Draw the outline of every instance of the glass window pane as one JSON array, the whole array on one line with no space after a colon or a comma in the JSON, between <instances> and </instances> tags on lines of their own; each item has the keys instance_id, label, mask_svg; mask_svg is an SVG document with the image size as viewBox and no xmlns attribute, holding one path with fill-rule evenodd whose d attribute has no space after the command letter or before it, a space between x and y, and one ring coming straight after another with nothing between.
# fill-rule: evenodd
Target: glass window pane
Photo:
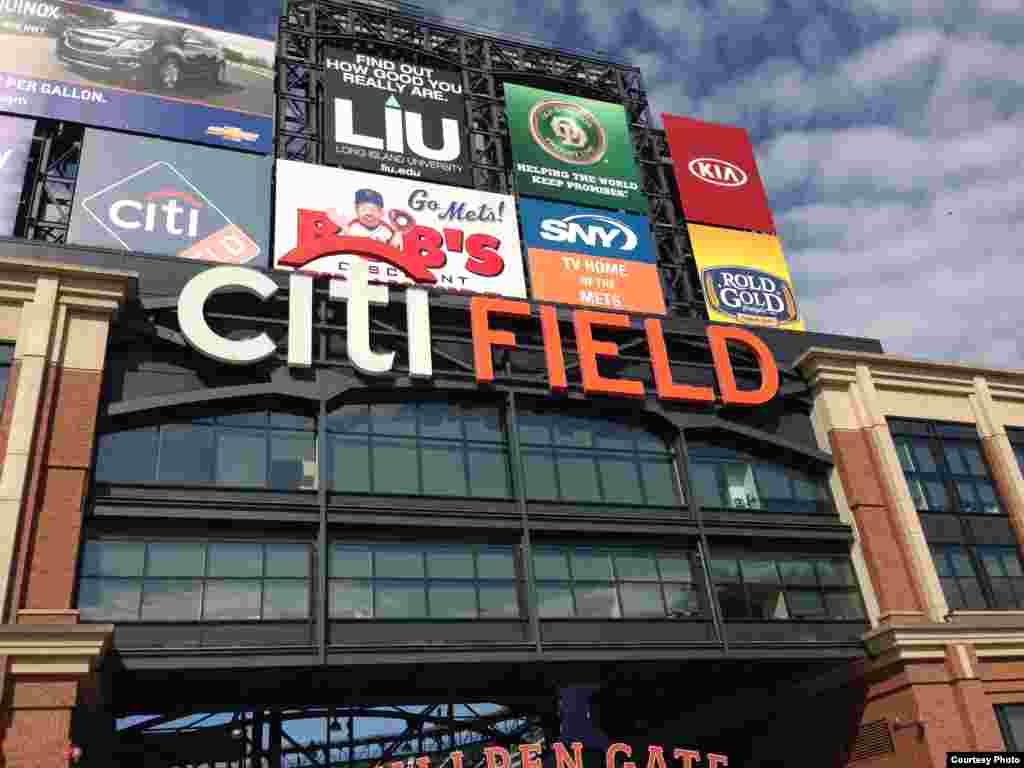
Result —
<instances>
[{"instance_id":1,"label":"glass window pane","mask_svg":"<svg viewBox=\"0 0 1024 768\"><path fill-rule=\"evenodd\" d=\"M1001 514L1002 510L994 488L991 483L984 481L975 481L974 487L977 492L980 502L981 511L986 514Z\"/></svg>"},{"instance_id":2,"label":"glass window pane","mask_svg":"<svg viewBox=\"0 0 1024 768\"><path fill-rule=\"evenodd\" d=\"M415 442L411 440L375 439L373 443L373 488L377 493L416 494L420 492L419 474Z\"/></svg>"},{"instance_id":3,"label":"glass window pane","mask_svg":"<svg viewBox=\"0 0 1024 768\"><path fill-rule=\"evenodd\" d=\"M480 594L480 618L514 618L519 616L519 609L515 586L511 584L506 585L490 584L480 584L479 590Z\"/></svg>"},{"instance_id":4,"label":"glass window pane","mask_svg":"<svg viewBox=\"0 0 1024 768\"><path fill-rule=\"evenodd\" d=\"M956 578L941 578L940 581L950 610L962 610L965 606L963 598L958 584Z\"/></svg>"},{"instance_id":5,"label":"glass window pane","mask_svg":"<svg viewBox=\"0 0 1024 768\"><path fill-rule=\"evenodd\" d=\"M964 607L969 610L983 610L989 607L977 580L972 578L959 578L958 582L964 597Z\"/></svg>"},{"instance_id":6,"label":"glass window pane","mask_svg":"<svg viewBox=\"0 0 1024 768\"><path fill-rule=\"evenodd\" d=\"M334 432L340 432L364 434L369 432L370 414L368 405L349 405L337 410L327 417L327 430Z\"/></svg>"},{"instance_id":7,"label":"glass window pane","mask_svg":"<svg viewBox=\"0 0 1024 768\"><path fill-rule=\"evenodd\" d=\"M938 471L930 449L928 440L915 438L910 440L914 466L913 471L928 473L933 473Z\"/></svg>"},{"instance_id":8,"label":"glass window pane","mask_svg":"<svg viewBox=\"0 0 1024 768\"><path fill-rule=\"evenodd\" d=\"M965 513L973 513L982 512L981 507L976 496L973 483L969 481L958 481L956 484L959 498L961 511Z\"/></svg>"},{"instance_id":9,"label":"glass window pane","mask_svg":"<svg viewBox=\"0 0 1024 768\"><path fill-rule=\"evenodd\" d=\"M745 463L730 463L723 466L727 489L726 499L730 506L737 509L752 509L757 510L761 508L761 504L753 476L752 465Z\"/></svg>"},{"instance_id":10,"label":"glass window pane","mask_svg":"<svg viewBox=\"0 0 1024 768\"><path fill-rule=\"evenodd\" d=\"M423 493L430 495L444 495L467 496L468 492L466 476L465 460L461 443L455 444L426 441L421 442L422 469L423 473Z\"/></svg>"},{"instance_id":11,"label":"glass window pane","mask_svg":"<svg viewBox=\"0 0 1024 768\"><path fill-rule=\"evenodd\" d=\"M793 618L823 618L827 615L822 595L815 591L791 590L786 593L789 611ZM774 618L784 618L778 616Z\"/></svg>"},{"instance_id":12,"label":"glass window pane","mask_svg":"<svg viewBox=\"0 0 1024 768\"><path fill-rule=\"evenodd\" d=\"M687 585L679 584L664 584L664 591L668 615L674 618L681 618L701 616L704 612L701 602L701 597L697 589Z\"/></svg>"},{"instance_id":13,"label":"glass window pane","mask_svg":"<svg viewBox=\"0 0 1024 768\"><path fill-rule=\"evenodd\" d=\"M572 578L576 580L613 580L613 574L610 555L604 552L589 551L580 549L571 551Z\"/></svg>"},{"instance_id":14,"label":"glass window pane","mask_svg":"<svg viewBox=\"0 0 1024 768\"><path fill-rule=\"evenodd\" d=\"M335 491L363 492L371 492L370 455L369 438L348 438L333 436L328 438L330 442L332 461L329 468L329 482Z\"/></svg>"},{"instance_id":15,"label":"glass window pane","mask_svg":"<svg viewBox=\"0 0 1024 768\"><path fill-rule=\"evenodd\" d=\"M952 568L948 560L944 549L936 548L932 548L932 556L937 572L940 577L947 577L953 575Z\"/></svg>"},{"instance_id":16,"label":"glass window pane","mask_svg":"<svg viewBox=\"0 0 1024 768\"><path fill-rule=\"evenodd\" d=\"M481 446L470 446L468 451L471 494L476 497L483 497L506 498L509 494L508 460L506 452L502 449L494 449Z\"/></svg>"},{"instance_id":17,"label":"glass window pane","mask_svg":"<svg viewBox=\"0 0 1024 768\"><path fill-rule=\"evenodd\" d=\"M91 541L86 541L82 570L84 576L97 575L125 577L142 576L145 556L145 550L143 542Z\"/></svg>"},{"instance_id":18,"label":"glass window pane","mask_svg":"<svg viewBox=\"0 0 1024 768\"><path fill-rule=\"evenodd\" d=\"M1024 576L1022 572L1022 566L1017 553L1015 549L1008 549L1003 551L1002 559L1003 565L1008 576L1013 577L1019 577Z\"/></svg>"},{"instance_id":19,"label":"glass window pane","mask_svg":"<svg viewBox=\"0 0 1024 768\"><path fill-rule=\"evenodd\" d=\"M980 558L985 571L992 577L1002 577L1008 575L1004 571L1002 559L1002 552L995 548L979 547L975 549Z\"/></svg>"},{"instance_id":20,"label":"glass window pane","mask_svg":"<svg viewBox=\"0 0 1024 768\"><path fill-rule=\"evenodd\" d=\"M749 583L754 582L754 583L777 584L779 581L779 575L774 561L768 560L743 559L740 561L744 580Z\"/></svg>"},{"instance_id":21,"label":"glass window pane","mask_svg":"<svg viewBox=\"0 0 1024 768\"><path fill-rule=\"evenodd\" d=\"M572 617L574 613L572 595L568 586L564 584L538 584L537 588L538 598L538 613L541 618L551 618Z\"/></svg>"},{"instance_id":22,"label":"glass window pane","mask_svg":"<svg viewBox=\"0 0 1024 768\"><path fill-rule=\"evenodd\" d=\"M950 470L953 474L968 474L967 466L960 453L959 444L948 442L943 442L943 451Z\"/></svg>"},{"instance_id":23,"label":"glass window pane","mask_svg":"<svg viewBox=\"0 0 1024 768\"><path fill-rule=\"evenodd\" d=\"M586 448L593 447L593 423L591 419L564 415L560 415L554 418L554 433L555 443L561 446Z\"/></svg>"},{"instance_id":24,"label":"glass window pane","mask_svg":"<svg viewBox=\"0 0 1024 768\"><path fill-rule=\"evenodd\" d=\"M590 454L562 452L558 454L557 459L558 470L561 487L562 501L600 501L599 488L595 464Z\"/></svg>"},{"instance_id":25,"label":"glass window pane","mask_svg":"<svg viewBox=\"0 0 1024 768\"><path fill-rule=\"evenodd\" d=\"M825 597L827 612L830 618L842 620L859 620L864 618L864 612L860 595L854 590L839 592L826 592Z\"/></svg>"},{"instance_id":26,"label":"glass window pane","mask_svg":"<svg viewBox=\"0 0 1024 768\"><path fill-rule=\"evenodd\" d=\"M222 485L253 487L261 487L266 485L267 473L267 444L265 434L239 430L221 430L217 436L217 482Z\"/></svg>"},{"instance_id":27,"label":"glass window pane","mask_svg":"<svg viewBox=\"0 0 1024 768\"><path fill-rule=\"evenodd\" d=\"M638 467L632 458L622 458L607 456L601 456L598 461L599 470L604 491L604 501L611 503L644 504Z\"/></svg>"},{"instance_id":28,"label":"glass window pane","mask_svg":"<svg viewBox=\"0 0 1024 768\"><path fill-rule=\"evenodd\" d=\"M309 585L307 581L294 579L280 580L269 579L264 582L263 591L263 618L280 620L293 619L309 619Z\"/></svg>"},{"instance_id":29,"label":"glass window pane","mask_svg":"<svg viewBox=\"0 0 1024 768\"><path fill-rule=\"evenodd\" d=\"M684 554L669 554L663 553L658 555L658 563L662 580L667 581L692 581L691 565L689 557Z\"/></svg>"},{"instance_id":30,"label":"glass window pane","mask_svg":"<svg viewBox=\"0 0 1024 768\"><path fill-rule=\"evenodd\" d=\"M645 581L655 581L659 578L653 553L643 553L617 552L614 556L616 577L620 580Z\"/></svg>"},{"instance_id":31,"label":"glass window pane","mask_svg":"<svg viewBox=\"0 0 1024 768\"><path fill-rule=\"evenodd\" d=\"M526 411L517 413L517 420L521 443L544 446L552 444L551 431L552 416L547 413L538 413Z\"/></svg>"},{"instance_id":32,"label":"glass window pane","mask_svg":"<svg viewBox=\"0 0 1024 768\"><path fill-rule=\"evenodd\" d=\"M793 494L791 490L788 475L783 467L759 461L754 467L755 475L762 497L766 499L787 500L792 498Z\"/></svg>"},{"instance_id":33,"label":"glass window pane","mask_svg":"<svg viewBox=\"0 0 1024 768\"><path fill-rule=\"evenodd\" d=\"M443 548L439 547L427 550L427 572L430 578L458 578L473 579L474 573L473 552L468 549Z\"/></svg>"},{"instance_id":34,"label":"glass window pane","mask_svg":"<svg viewBox=\"0 0 1024 768\"><path fill-rule=\"evenodd\" d=\"M78 606L82 621L134 621L138 619L141 590L141 580L82 578L79 585Z\"/></svg>"},{"instance_id":35,"label":"glass window pane","mask_svg":"<svg viewBox=\"0 0 1024 768\"><path fill-rule=\"evenodd\" d=\"M200 616L200 597L202 589L202 582L197 580L147 580L144 584L141 617L143 621L197 621Z\"/></svg>"},{"instance_id":36,"label":"glass window pane","mask_svg":"<svg viewBox=\"0 0 1024 768\"><path fill-rule=\"evenodd\" d=\"M825 585L856 586L856 582L853 575L852 566L848 561L833 559L821 559L815 561L821 583Z\"/></svg>"},{"instance_id":37,"label":"glass window pane","mask_svg":"<svg viewBox=\"0 0 1024 768\"><path fill-rule=\"evenodd\" d=\"M158 479L162 482L172 483L207 482L212 481L212 447L213 431L211 427L190 425L171 425L160 427L160 446Z\"/></svg>"},{"instance_id":38,"label":"glass window pane","mask_svg":"<svg viewBox=\"0 0 1024 768\"><path fill-rule=\"evenodd\" d=\"M148 561L146 575L152 577L186 576L193 577L200 577L204 575L204 565L205 545L198 543L172 542L150 542L148 546Z\"/></svg>"},{"instance_id":39,"label":"glass window pane","mask_svg":"<svg viewBox=\"0 0 1024 768\"><path fill-rule=\"evenodd\" d=\"M427 437L457 439L462 440L462 426L458 406L444 402L422 402L418 405L420 418L420 434Z\"/></svg>"},{"instance_id":40,"label":"glass window pane","mask_svg":"<svg viewBox=\"0 0 1024 768\"><path fill-rule=\"evenodd\" d=\"M790 618L783 595L783 591L779 587L767 584L753 583L748 583L747 587L754 617L769 620Z\"/></svg>"},{"instance_id":41,"label":"glass window pane","mask_svg":"<svg viewBox=\"0 0 1024 768\"><path fill-rule=\"evenodd\" d=\"M466 432L466 438L471 441L480 441L492 443L505 443L504 437L499 418L499 411L496 407L490 406L462 404L461 409L461 417L464 423Z\"/></svg>"},{"instance_id":42,"label":"glass window pane","mask_svg":"<svg viewBox=\"0 0 1024 768\"><path fill-rule=\"evenodd\" d=\"M316 485L317 473L315 462L315 436L311 433L281 432L271 432L270 443L271 459L270 487L277 489L297 489L301 487L312 488Z\"/></svg>"},{"instance_id":43,"label":"glass window pane","mask_svg":"<svg viewBox=\"0 0 1024 768\"><path fill-rule=\"evenodd\" d=\"M435 618L472 619L477 618L476 592L473 584L445 583L432 582L429 587L429 595L430 617Z\"/></svg>"},{"instance_id":44,"label":"glass window pane","mask_svg":"<svg viewBox=\"0 0 1024 768\"><path fill-rule=\"evenodd\" d=\"M256 620L260 618L261 595L261 585L259 580L233 580L224 581L208 580L205 586L203 620Z\"/></svg>"},{"instance_id":45,"label":"glass window pane","mask_svg":"<svg viewBox=\"0 0 1024 768\"><path fill-rule=\"evenodd\" d=\"M531 450L523 451L524 458L524 472L528 499L554 500L558 498L558 492L554 459L551 453Z\"/></svg>"},{"instance_id":46,"label":"glass window pane","mask_svg":"<svg viewBox=\"0 0 1024 768\"><path fill-rule=\"evenodd\" d=\"M374 575L378 578L382 577L399 578L425 578L422 550L417 548L397 546L382 547L374 552L375 564L375 570Z\"/></svg>"},{"instance_id":47,"label":"glass window pane","mask_svg":"<svg viewBox=\"0 0 1024 768\"><path fill-rule=\"evenodd\" d=\"M895 442L897 453L902 469L906 472L916 472L916 467L912 452L912 448L909 440L905 438L895 438Z\"/></svg>"},{"instance_id":48,"label":"glass window pane","mask_svg":"<svg viewBox=\"0 0 1024 768\"><path fill-rule=\"evenodd\" d=\"M253 543L221 542L209 543L207 575L211 577L260 577L262 573L262 545Z\"/></svg>"},{"instance_id":49,"label":"glass window pane","mask_svg":"<svg viewBox=\"0 0 1024 768\"><path fill-rule=\"evenodd\" d=\"M995 578L991 580L993 595L993 608L999 610L1015 610L1018 606L1017 599L1011 584L1009 580L1004 578Z\"/></svg>"},{"instance_id":50,"label":"glass window pane","mask_svg":"<svg viewBox=\"0 0 1024 768\"><path fill-rule=\"evenodd\" d=\"M232 414L228 414L217 416L216 421L218 424L242 427L264 427L268 424L266 411L252 411Z\"/></svg>"},{"instance_id":51,"label":"glass window pane","mask_svg":"<svg viewBox=\"0 0 1024 768\"><path fill-rule=\"evenodd\" d=\"M96 479L101 482L143 482L156 480L156 455L157 431L154 427L106 434L98 436L98 443L96 467Z\"/></svg>"},{"instance_id":52,"label":"glass window pane","mask_svg":"<svg viewBox=\"0 0 1024 768\"><path fill-rule=\"evenodd\" d=\"M375 617L380 619L385 618L423 618L427 617L425 587L424 583L400 581L375 581L374 585L375 601Z\"/></svg>"},{"instance_id":53,"label":"glass window pane","mask_svg":"<svg viewBox=\"0 0 1024 768\"><path fill-rule=\"evenodd\" d=\"M723 508L727 506L723 497L718 475L717 464L695 463L691 465L691 481L694 487L694 491L702 506L710 508Z\"/></svg>"},{"instance_id":54,"label":"glass window pane","mask_svg":"<svg viewBox=\"0 0 1024 768\"><path fill-rule=\"evenodd\" d=\"M595 448L602 449L632 451L634 447L634 431L629 425L613 420L604 420L593 423L593 437Z\"/></svg>"},{"instance_id":55,"label":"glass window pane","mask_svg":"<svg viewBox=\"0 0 1024 768\"><path fill-rule=\"evenodd\" d=\"M328 574L332 577L361 578L368 578L372 576L371 565L371 552L366 546L350 546L334 545L331 550L330 570Z\"/></svg>"},{"instance_id":56,"label":"glass window pane","mask_svg":"<svg viewBox=\"0 0 1024 768\"><path fill-rule=\"evenodd\" d=\"M914 503L915 509L924 511L929 509L929 503L925 491L924 482L919 478L915 476L907 476L908 487Z\"/></svg>"},{"instance_id":57,"label":"glass window pane","mask_svg":"<svg viewBox=\"0 0 1024 768\"><path fill-rule=\"evenodd\" d=\"M966 443L961 445L961 452L967 467L967 471L976 476L985 478L988 474L986 465L980 449L977 445L973 445Z\"/></svg>"},{"instance_id":58,"label":"glass window pane","mask_svg":"<svg viewBox=\"0 0 1024 768\"><path fill-rule=\"evenodd\" d=\"M951 549L948 550L950 562L952 566L954 575L960 577L975 577L974 567L969 558L965 550L961 548Z\"/></svg>"},{"instance_id":59,"label":"glass window pane","mask_svg":"<svg viewBox=\"0 0 1024 768\"><path fill-rule=\"evenodd\" d=\"M792 472L791 474L796 491L796 495L798 499L806 501L823 501L827 499L822 479L812 477L798 472Z\"/></svg>"},{"instance_id":60,"label":"glass window pane","mask_svg":"<svg viewBox=\"0 0 1024 768\"><path fill-rule=\"evenodd\" d=\"M490 549L479 552L477 565L480 578L504 578L511 579L515 577L515 571L513 554L511 550L504 550Z\"/></svg>"},{"instance_id":61,"label":"glass window pane","mask_svg":"<svg viewBox=\"0 0 1024 768\"><path fill-rule=\"evenodd\" d=\"M782 560L777 563L783 580L786 584L793 585L803 585L816 586L817 584L813 563L810 561L788 560Z\"/></svg>"},{"instance_id":62,"label":"glass window pane","mask_svg":"<svg viewBox=\"0 0 1024 768\"><path fill-rule=\"evenodd\" d=\"M561 552L539 549L533 550L534 571L535 579L569 579L567 555Z\"/></svg>"},{"instance_id":63,"label":"glass window pane","mask_svg":"<svg viewBox=\"0 0 1024 768\"><path fill-rule=\"evenodd\" d=\"M582 584L577 582L574 586L576 613L577 617L596 618L620 618L620 613L616 591L613 584L594 584L586 583Z\"/></svg>"},{"instance_id":64,"label":"glass window pane","mask_svg":"<svg viewBox=\"0 0 1024 768\"><path fill-rule=\"evenodd\" d=\"M315 419L304 415L279 412L270 412L270 426L274 428L280 428L307 431L315 431Z\"/></svg>"},{"instance_id":65,"label":"glass window pane","mask_svg":"<svg viewBox=\"0 0 1024 768\"><path fill-rule=\"evenodd\" d=\"M932 511L941 511L945 510L949 507L948 500L948 495L944 484L940 481L932 481L930 480L925 482L925 489L927 493L928 501L928 506L923 508Z\"/></svg>"},{"instance_id":66,"label":"glass window pane","mask_svg":"<svg viewBox=\"0 0 1024 768\"><path fill-rule=\"evenodd\" d=\"M677 498L674 467L671 458L657 460L649 456L642 456L640 467L647 504L661 506L675 506L678 502Z\"/></svg>"},{"instance_id":67,"label":"glass window pane","mask_svg":"<svg viewBox=\"0 0 1024 768\"><path fill-rule=\"evenodd\" d=\"M375 404L371 406L372 426L374 434L409 436L416 435L416 403L396 403L394 404Z\"/></svg>"},{"instance_id":68,"label":"glass window pane","mask_svg":"<svg viewBox=\"0 0 1024 768\"><path fill-rule=\"evenodd\" d=\"M662 617L666 616L665 607L662 601L661 587L656 584L630 583L621 583L619 587L622 601L622 611L624 616L628 618Z\"/></svg>"},{"instance_id":69,"label":"glass window pane","mask_svg":"<svg viewBox=\"0 0 1024 768\"><path fill-rule=\"evenodd\" d=\"M340 619L367 619L373 617L372 604L371 582L365 581L332 579L330 583L331 594L330 617Z\"/></svg>"},{"instance_id":70,"label":"glass window pane","mask_svg":"<svg viewBox=\"0 0 1024 768\"><path fill-rule=\"evenodd\" d=\"M714 581L739 581L739 569L738 562L733 559L728 559L712 558L710 562L710 570Z\"/></svg>"},{"instance_id":71,"label":"glass window pane","mask_svg":"<svg viewBox=\"0 0 1024 768\"><path fill-rule=\"evenodd\" d=\"M309 545L300 544L276 543L266 545L266 577L296 577L307 578L309 574Z\"/></svg>"},{"instance_id":72,"label":"glass window pane","mask_svg":"<svg viewBox=\"0 0 1024 768\"><path fill-rule=\"evenodd\" d=\"M741 584L716 584L716 593L722 614L725 619L742 618L749 618L749 612L747 607L745 594Z\"/></svg>"}]
</instances>

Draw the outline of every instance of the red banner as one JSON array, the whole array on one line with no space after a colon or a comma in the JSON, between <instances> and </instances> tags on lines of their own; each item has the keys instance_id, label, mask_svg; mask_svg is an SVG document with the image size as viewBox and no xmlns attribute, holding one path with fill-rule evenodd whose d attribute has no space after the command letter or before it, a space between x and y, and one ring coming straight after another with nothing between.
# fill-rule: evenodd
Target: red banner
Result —
<instances>
[{"instance_id":1,"label":"red banner","mask_svg":"<svg viewBox=\"0 0 1024 768\"><path fill-rule=\"evenodd\" d=\"M763 185L759 175L748 134L741 128L710 123L663 113L663 121L685 218L689 221L771 233L776 232Z\"/></svg>"}]
</instances>

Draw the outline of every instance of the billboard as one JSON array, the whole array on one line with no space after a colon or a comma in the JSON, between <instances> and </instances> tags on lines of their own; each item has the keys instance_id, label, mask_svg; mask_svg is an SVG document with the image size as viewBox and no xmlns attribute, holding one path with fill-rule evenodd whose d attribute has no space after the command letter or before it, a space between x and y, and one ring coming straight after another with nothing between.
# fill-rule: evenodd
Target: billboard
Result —
<instances>
[{"instance_id":1,"label":"billboard","mask_svg":"<svg viewBox=\"0 0 1024 768\"><path fill-rule=\"evenodd\" d=\"M772 233L776 230L748 135L742 128L710 123L663 113L662 118L685 218L689 221Z\"/></svg>"},{"instance_id":2,"label":"billboard","mask_svg":"<svg viewBox=\"0 0 1024 768\"><path fill-rule=\"evenodd\" d=\"M408 285L415 283L447 290L527 298L514 197L504 195L283 160L276 161L275 266L344 277L353 258L370 261L370 281Z\"/></svg>"},{"instance_id":3,"label":"billboard","mask_svg":"<svg viewBox=\"0 0 1024 768\"><path fill-rule=\"evenodd\" d=\"M18 113L263 152L271 151L274 107L274 42L137 14L71 2L14 0L0 3L0 108Z\"/></svg>"},{"instance_id":4,"label":"billboard","mask_svg":"<svg viewBox=\"0 0 1024 768\"><path fill-rule=\"evenodd\" d=\"M656 261L656 254L646 217L522 198L519 207L528 259L532 297L536 300L649 314L664 314L666 309Z\"/></svg>"},{"instance_id":5,"label":"billboard","mask_svg":"<svg viewBox=\"0 0 1024 768\"><path fill-rule=\"evenodd\" d=\"M22 193L24 188L25 175L29 159L35 127L35 120L8 116L0 116L0 236L9 236L13 234Z\"/></svg>"},{"instance_id":6,"label":"billboard","mask_svg":"<svg viewBox=\"0 0 1024 768\"><path fill-rule=\"evenodd\" d=\"M324 82L326 105L326 137L324 153L326 163L427 181L471 186L473 181L465 137L465 108L461 77L455 72L337 48L327 49L324 62Z\"/></svg>"},{"instance_id":7,"label":"billboard","mask_svg":"<svg viewBox=\"0 0 1024 768\"><path fill-rule=\"evenodd\" d=\"M71 244L111 248L197 260L266 267L268 253L271 158L90 129L86 130L67 242Z\"/></svg>"},{"instance_id":8,"label":"billboard","mask_svg":"<svg viewBox=\"0 0 1024 768\"><path fill-rule=\"evenodd\" d=\"M797 304L789 271L779 239L775 236L688 223L688 230L706 301L709 319L713 321L772 327L789 330L805 331L805 325Z\"/></svg>"},{"instance_id":9,"label":"billboard","mask_svg":"<svg viewBox=\"0 0 1024 768\"><path fill-rule=\"evenodd\" d=\"M511 139L516 190L520 194L554 199L581 204L648 213L648 202L642 191L624 108L620 105L505 83L504 88L507 117Z\"/></svg>"}]
</instances>

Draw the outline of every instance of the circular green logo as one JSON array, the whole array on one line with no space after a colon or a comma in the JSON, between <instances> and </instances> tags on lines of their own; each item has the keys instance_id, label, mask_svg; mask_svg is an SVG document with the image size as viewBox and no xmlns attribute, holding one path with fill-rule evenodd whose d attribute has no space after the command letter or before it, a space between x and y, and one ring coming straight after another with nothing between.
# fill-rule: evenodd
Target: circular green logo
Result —
<instances>
[{"instance_id":1,"label":"circular green logo","mask_svg":"<svg viewBox=\"0 0 1024 768\"><path fill-rule=\"evenodd\" d=\"M579 165L591 165L601 161L607 150L606 132L592 113L575 103L557 99L546 99L534 105L529 114L529 125L532 138L547 154L563 162Z\"/></svg>"}]
</instances>

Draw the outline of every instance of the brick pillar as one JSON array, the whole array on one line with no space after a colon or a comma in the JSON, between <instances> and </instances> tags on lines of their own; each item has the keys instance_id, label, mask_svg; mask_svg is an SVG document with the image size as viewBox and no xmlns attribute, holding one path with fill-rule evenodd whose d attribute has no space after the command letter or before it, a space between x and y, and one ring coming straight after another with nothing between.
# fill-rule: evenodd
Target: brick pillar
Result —
<instances>
[{"instance_id":1,"label":"brick pillar","mask_svg":"<svg viewBox=\"0 0 1024 768\"><path fill-rule=\"evenodd\" d=\"M77 702L78 682L74 677L54 676L21 681L16 679L11 681L4 705L0 738L0 750L4 768L67 768L69 763L64 756L64 749L70 742L72 711Z\"/></svg>"},{"instance_id":2,"label":"brick pillar","mask_svg":"<svg viewBox=\"0 0 1024 768\"><path fill-rule=\"evenodd\" d=\"M984 454L991 470L998 494L1006 510L1019 545L1024 548L1024 477L1006 432L1005 425L999 417L993 401L988 381L981 377L975 377L973 381L973 392L970 399L975 415Z\"/></svg>"}]
</instances>

